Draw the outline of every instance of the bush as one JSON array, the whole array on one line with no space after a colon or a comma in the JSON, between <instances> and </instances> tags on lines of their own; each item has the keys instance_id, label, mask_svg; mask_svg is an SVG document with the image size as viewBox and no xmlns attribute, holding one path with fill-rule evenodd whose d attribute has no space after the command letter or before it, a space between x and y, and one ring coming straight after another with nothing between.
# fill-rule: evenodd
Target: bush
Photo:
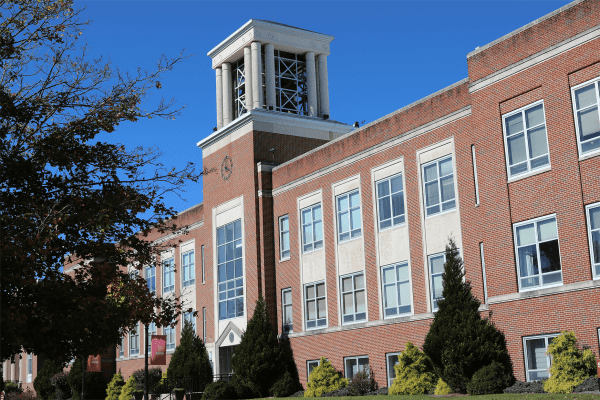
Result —
<instances>
[{"instance_id":1,"label":"bush","mask_svg":"<svg viewBox=\"0 0 600 400\"><path fill-rule=\"evenodd\" d=\"M68 375L62 371L52 377L50 381L53 386L54 386L55 390L55 399L60 400L64 400L72 398L71 389L67 377Z\"/></svg>"},{"instance_id":2,"label":"bush","mask_svg":"<svg viewBox=\"0 0 600 400\"><path fill-rule=\"evenodd\" d=\"M314 368L310 374L307 389L304 393L304 397L320 397L322 394L346 387L348 383L347 379L343 378L339 372L335 370L330 362L326 359L323 356L320 361L320 365Z\"/></svg>"},{"instance_id":3,"label":"bush","mask_svg":"<svg viewBox=\"0 0 600 400\"><path fill-rule=\"evenodd\" d=\"M451 387L454 392L463 394L467 392L467 385L478 370L495 362L500 362L511 377L510 383L514 382L511 363L503 333L498 330L489 319L480 317L479 310L480 302L472 294L470 282L464 280L464 273L463 262L454 243L451 239L446 248L446 261L442 278L443 285L442 298L437 300L438 309L424 342L423 347L424 352L429 357L438 376Z\"/></svg>"},{"instance_id":4,"label":"bush","mask_svg":"<svg viewBox=\"0 0 600 400\"><path fill-rule=\"evenodd\" d=\"M370 392L374 391L378 389L378 385L374 378L374 373L370 367L366 364L364 371L360 371L355 374L354 375L348 385L348 391L351 396L363 396Z\"/></svg>"},{"instance_id":5,"label":"bush","mask_svg":"<svg viewBox=\"0 0 600 400\"><path fill-rule=\"evenodd\" d=\"M260 393L256 387L252 386L252 383L245 380L241 377L237 375L233 375L231 379L228 383L229 387L236 393L236 398L243 399L256 398L261 397Z\"/></svg>"},{"instance_id":6,"label":"bush","mask_svg":"<svg viewBox=\"0 0 600 400\"><path fill-rule=\"evenodd\" d=\"M119 400L119 397L125 384L122 374L119 372L115 374L114 373L113 377L109 383L107 388L105 400Z\"/></svg>"},{"instance_id":7,"label":"bush","mask_svg":"<svg viewBox=\"0 0 600 400\"><path fill-rule=\"evenodd\" d=\"M131 375L124 386L123 387L121 392L119 396L119 400L131 400L133 393L136 389L137 383L136 378L132 375Z\"/></svg>"},{"instance_id":8,"label":"bush","mask_svg":"<svg viewBox=\"0 0 600 400\"><path fill-rule=\"evenodd\" d=\"M582 352L576 347L577 339L574 332L564 332L561 333L558 337L554 338L548 349L548 353L554 358L550 370L550 377L544 384L545 391L551 393L571 393L575 387L582 383L594 372L595 366L595 357L589 349Z\"/></svg>"},{"instance_id":9,"label":"bush","mask_svg":"<svg viewBox=\"0 0 600 400\"><path fill-rule=\"evenodd\" d=\"M13 393L17 393L19 394L23 393L23 389L21 388L19 388L18 384L15 383L10 381L6 381L8 382L5 382L4 390L5 394Z\"/></svg>"},{"instance_id":10,"label":"bush","mask_svg":"<svg viewBox=\"0 0 600 400\"><path fill-rule=\"evenodd\" d=\"M573 391L573 393L588 392L593 391L597 392L600 391L600 378L599 380L597 376L590 376L582 383L576 387Z\"/></svg>"},{"instance_id":11,"label":"bush","mask_svg":"<svg viewBox=\"0 0 600 400\"><path fill-rule=\"evenodd\" d=\"M34 381L33 385L38 397L44 400L52 400L55 396L55 388L50 381L52 377L63 370L63 366L59 363L53 360L46 360Z\"/></svg>"},{"instance_id":12,"label":"bush","mask_svg":"<svg viewBox=\"0 0 600 400\"><path fill-rule=\"evenodd\" d=\"M473 376L471 381L467 386L467 391L469 395L478 395L502 393L505 388L509 386L512 382L511 376L508 374L503 365L497 362L493 362L493 363L478 370Z\"/></svg>"},{"instance_id":13,"label":"bush","mask_svg":"<svg viewBox=\"0 0 600 400\"><path fill-rule=\"evenodd\" d=\"M277 380L270 390L270 395L274 397L287 397L294 393L298 390L298 386L297 379L294 379L289 371L286 370L284 374Z\"/></svg>"},{"instance_id":14,"label":"bush","mask_svg":"<svg viewBox=\"0 0 600 400\"><path fill-rule=\"evenodd\" d=\"M503 392L509 394L532 393L545 393L543 385L545 380L540 381L535 381L529 382L517 381L511 386L503 390Z\"/></svg>"},{"instance_id":15,"label":"bush","mask_svg":"<svg viewBox=\"0 0 600 400\"><path fill-rule=\"evenodd\" d=\"M149 387L148 388L149 392L152 392L152 385L158 385L162 378L162 370L160 367L148 368ZM144 390L145 373L145 369L141 369L134 371L132 375L136 378L136 390Z\"/></svg>"},{"instance_id":16,"label":"bush","mask_svg":"<svg viewBox=\"0 0 600 400\"><path fill-rule=\"evenodd\" d=\"M389 395L419 395L433 392L436 385L437 379L431 361L426 355L409 341L406 346L406 350L402 352L398 359L398 364L394 366L396 376L389 390Z\"/></svg>"},{"instance_id":17,"label":"bush","mask_svg":"<svg viewBox=\"0 0 600 400\"><path fill-rule=\"evenodd\" d=\"M237 397L236 393L232 386L222 379L218 381L214 382L207 385L203 394L202 400L207 400L230 399L236 399Z\"/></svg>"},{"instance_id":18,"label":"bush","mask_svg":"<svg viewBox=\"0 0 600 400\"><path fill-rule=\"evenodd\" d=\"M167 379L167 373L163 372L160 379L153 389L153 393L158 394L168 393L171 392L172 388L171 389L170 384Z\"/></svg>"},{"instance_id":19,"label":"bush","mask_svg":"<svg viewBox=\"0 0 600 400\"><path fill-rule=\"evenodd\" d=\"M35 392L30 390L31 389L27 389L27 390L19 392L12 392L8 394L6 394L5 399L8 400L38 400L38 398Z\"/></svg>"},{"instance_id":20,"label":"bush","mask_svg":"<svg viewBox=\"0 0 600 400\"><path fill-rule=\"evenodd\" d=\"M451 388L440 378L439 379L434 392L434 395L444 395L453 394L453 392Z\"/></svg>"}]
</instances>

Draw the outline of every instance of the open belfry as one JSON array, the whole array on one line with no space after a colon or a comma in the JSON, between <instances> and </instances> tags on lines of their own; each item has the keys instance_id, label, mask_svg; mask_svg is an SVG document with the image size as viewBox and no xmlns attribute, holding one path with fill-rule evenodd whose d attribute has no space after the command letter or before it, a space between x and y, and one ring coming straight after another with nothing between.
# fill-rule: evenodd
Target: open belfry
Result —
<instances>
[{"instance_id":1,"label":"open belfry","mask_svg":"<svg viewBox=\"0 0 600 400\"><path fill-rule=\"evenodd\" d=\"M398 356L409 341L421 347L437 310L437 300L441 297L446 245L451 237L458 248L474 295L481 301L480 314L489 317L505 335L516 379L529 382L547 377L551 359L546 352L550 342L563 331L574 331L581 344L600 356L600 0L577 0L468 54L466 78L361 127L337 122L335 110L345 105L329 103L328 75L343 76L344 70L328 70L327 59L335 56L334 36L253 18L208 52L216 80L216 128L197 144L207 173L203 179L203 202L180 213L177 224L190 226L187 233L154 236L152 240L173 245L161 255L159 265L143 268L151 289L164 297L173 292L198 313L183 315L176 328L150 326L150 334L167 335L167 363L179 342L183 320L191 320L198 335L205 341L215 375L232 374L231 360L260 295L264 298L272 325L290 340L301 382L305 387L311 370L325 357L349 379L369 364L381 388L391 385ZM125 336L113 354L114 366L126 378L144 366L144 326ZM32 385L34 358L3 366L4 378Z\"/></svg>"}]
</instances>

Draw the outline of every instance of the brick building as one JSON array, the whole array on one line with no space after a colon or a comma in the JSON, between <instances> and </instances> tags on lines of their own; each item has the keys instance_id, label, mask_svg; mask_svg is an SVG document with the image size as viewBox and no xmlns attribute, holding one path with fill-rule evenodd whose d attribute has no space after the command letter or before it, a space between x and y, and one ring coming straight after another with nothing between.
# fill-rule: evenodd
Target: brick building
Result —
<instances>
[{"instance_id":1,"label":"brick building","mask_svg":"<svg viewBox=\"0 0 600 400\"><path fill-rule=\"evenodd\" d=\"M335 121L329 111L327 58L333 37L267 21L251 20L209 52L216 75L217 129L199 143L205 167L212 171L204 179L204 202L181 213L179 222L190 225L189 233L155 239L174 246L161 257L162 266L143 270L153 289L163 296L174 292L196 311L195 330L205 340L216 374L231 372L230 359L261 292L265 298L275 327L290 338L302 383L306 383L309 371L323 355L349 378L367 362L382 387L393 378L393 365L408 340L421 346L434 316L441 287L445 245L452 236L464 257L466 275L482 304L481 309L505 333L517 380L536 380L546 376L550 360L544 352L550 340L564 330L574 330L581 344L600 354L600 0L575 1L467 55L468 78L357 129ZM128 335L117 351L116 365L126 377L143 366L143 335ZM149 329L168 336L168 354L178 345L181 323L174 329Z\"/></svg>"}]
</instances>

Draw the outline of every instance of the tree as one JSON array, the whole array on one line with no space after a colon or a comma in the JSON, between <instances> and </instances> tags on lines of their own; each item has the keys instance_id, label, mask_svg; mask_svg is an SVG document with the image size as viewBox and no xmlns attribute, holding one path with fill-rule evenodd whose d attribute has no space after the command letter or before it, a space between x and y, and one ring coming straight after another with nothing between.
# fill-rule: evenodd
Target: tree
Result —
<instances>
[{"instance_id":1,"label":"tree","mask_svg":"<svg viewBox=\"0 0 600 400\"><path fill-rule=\"evenodd\" d=\"M213 381L213 376L212 369L204 342L195 333L192 326L189 321L185 321L181 336L180 343L176 348L167 368L167 375L168 379L176 379L191 378L197 381L199 386L193 390L203 392L206 385Z\"/></svg>"},{"instance_id":2,"label":"tree","mask_svg":"<svg viewBox=\"0 0 600 400\"><path fill-rule=\"evenodd\" d=\"M33 383L34 388L37 394L40 399L47 400L53 398L56 390L55 386L51 382L51 378L58 373L62 371L62 366L55 361L50 360L46 360L43 365L35 379Z\"/></svg>"},{"instance_id":3,"label":"tree","mask_svg":"<svg viewBox=\"0 0 600 400\"><path fill-rule=\"evenodd\" d=\"M331 363L325 357L321 357L319 365L313 369L309 377L309 380L307 385L307 389L304 394L304 397L321 397L322 394L346 387L348 384L348 380L342 376L339 372L335 370Z\"/></svg>"},{"instance_id":4,"label":"tree","mask_svg":"<svg viewBox=\"0 0 600 400\"><path fill-rule=\"evenodd\" d=\"M133 396L133 394L136 389L137 382L135 376L131 375L123 387L119 396L119 400L131 400Z\"/></svg>"},{"instance_id":5,"label":"tree","mask_svg":"<svg viewBox=\"0 0 600 400\"><path fill-rule=\"evenodd\" d=\"M105 400L119 400L119 397L125 384L123 377L120 371L115 374L109 383L107 389L107 391Z\"/></svg>"},{"instance_id":6,"label":"tree","mask_svg":"<svg viewBox=\"0 0 600 400\"><path fill-rule=\"evenodd\" d=\"M512 373L512 365L507 351L505 337L493 324L488 318L481 318L479 311L480 302L472 294L470 282L464 280L463 263L454 241L450 240L446 248L446 262L444 266L442 298L437 300L438 309L424 342L423 349L432 362L438 376L456 393L467 393L467 385L471 380L475 372L495 361L501 363L510 378L510 384L514 379Z\"/></svg>"},{"instance_id":7,"label":"tree","mask_svg":"<svg viewBox=\"0 0 600 400\"><path fill-rule=\"evenodd\" d=\"M165 192L176 192L189 179L196 180L200 176L191 164L181 170L167 168L159 162L159 151L143 148L127 149L122 145L97 140L99 133L114 131L121 123L156 117L173 118L181 112L170 102L161 101L147 112L139 108L153 89L161 89L159 78L185 57L161 58L154 72L123 73L109 62L89 59L86 46L78 43L86 23L79 20L80 10L73 9L73 0L0 0L0 202L2 292L1 297L1 352L3 360L24 350L64 363L75 355L101 353L118 342L122 333L139 321L163 326L172 323L182 310L177 298L163 299L148 291L144 279L126 274L126 265L144 266L153 263L160 249L152 244L148 233L178 230L174 211L163 203ZM81 267L70 277L62 272L64 263L79 263Z\"/></svg>"},{"instance_id":8,"label":"tree","mask_svg":"<svg viewBox=\"0 0 600 400\"><path fill-rule=\"evenodd\" d=\"M411 342L407 342L405 351L402 352L398 359L398 364L394 366L396 376L389 390L388 394L393 395L419 395L431 393L436 386L437 378L430 359Z\"/></svg>"}]
</instances>

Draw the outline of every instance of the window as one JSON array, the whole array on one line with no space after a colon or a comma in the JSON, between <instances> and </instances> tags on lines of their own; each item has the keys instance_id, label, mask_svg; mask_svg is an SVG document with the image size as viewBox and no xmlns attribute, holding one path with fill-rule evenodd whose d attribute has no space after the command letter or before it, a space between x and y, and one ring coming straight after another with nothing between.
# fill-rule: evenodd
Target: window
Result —
<instances>
[{"instance_id":1,"label":"window","mask_svg":"<svg viewBox=\"0 0 600 400\"><path fill-rule=\"evenodd\" d=\"M245 94L246 88L244 57L231 64L232 70L233 86L233 90L234 118L238 118L247 111L246 104L246 98Z\"/></svg>"},{"instance_id":2,"label":"window","mask_svg":"<svg viewBox=\"0 0 600 400\"><path fill-rule=\"evenodd\" d=\"M166 335L166 349L167 351L176 349L175 348L175 333L174 328L170 326L166 326L164 329L164 335Z\"/></svg>"},{"instance_id":3,"label":"window","mask_svg":"<svg viewBox=\"0 0 600 400\"><path fill-rule=\"evenodd\" d=\"M202 273L202 282L204 285L205 281L205 249L204 245L201 245L201 255Z\"/></svg>"},{"instance_id":4,"label":"window","mask_svg":"<svg viewBox=\"0 0 600 400\"><path fill-rule=\"evenodd\" d=\"M174 291L174 259L170 258L163 262L163 293Z\"/></svg>"},{"instance_id":5,"label":"window","mask_svg":"<svg viewBox=\"0 0 600 400\"><path fill-rule=\"evenodd\" d=\"M193 315L193 311L191 312L185 312L184 315L184 324L187 323L191 324L194 334L196 334L196 319Z\"/></svg>"},{"instance_id":6,"label":"window","mask_svg":"<svg viewBox=\"0 0 600 400\"><path fill-rule=\"evenodd\" d=\"M237 220L217 229L218 274L219 308L219 319L222 320L244 316L244 307L243 262L241 220Z\"/></svg>"},{"instance_id":7,"label":"window","mask_svg":"<svg viewBox=\"0 0 600 400\"><path fill-rule=\"evenodd\" d=\"M360 198L358 189L353 191L336 197L338 220L338 241L340 242L361 236L361 219Z\"/></svg>"},{"instance_id":8,"label":"window","mask_svg":"<svg viewBox=\"0 0 600 400\"><path fill-rule=\"evenodd\" d=\"M479 205L480 203L479 193L478 182L477 172L476 161L475 149L474 145L471 146L472 154L472 161L473 167L474 181L475 195L476 205Z\"/></svg>"},{"instance_id":9,"label":"window","mask_svg":"<svg viewBox=\"0 0 600 400\"><path fill-rule=\"evenodd\" d=\"M388 388L392 386L394 380L396 375L394 367L399 364L399 357L401 353L387 353L386 356L387 373L388 379Z\"/></svg>"},{"instance_id":10,"label":"window","mask_svg":"<svg viewBox=\"0 0 600 400\"><path fill-rule=\"evenodd\" d=\"M369 356L360 356L358 357L348 357L344 359L345 371L345 376L349 381L353 378L356 373L365 371L365 367L369 364Z\"/></svg>"},{"instance_id":11,"label":"window","mask_svg":"<svg viewBox=\"0 0 600 400\"><path fill-rule=\"evenodd\" d=\"M562 284L562 274L561 269L559 245L557 233L557 225L555 216L539 218L515 225L515 232L517 252L517 258L519 278L519 286L520 290L525 290L534 289L546 286L554 286Z\"/></svg>"},{"instance_id":12,"label":"window","mask_svg":"<svg viewBox=\"0 0 600 400\"><path fill-rule=\"evenodd\" d=\"M280 256L281 260L290 258L290 249L289 226L289 218L287 215L280 218L279 222L280 230Z\"/></svg>"},{"instance_id":13,"label":"window","mask_svg":"<svg viewBox=\"0 0 600 400\"><path fill-rule=\"evenodd\" d=\"M508 176L512 177L542 168L550 164L544 110L544 104L540 101L503 116L503 122L506 154L508 170Z\"/></svg>"},{"instance_id":14,"label":"window","mask_svg":"<svg viewBox=\"0 0 600 400\"><path fill-rule=\"evenodd\" d=\"M310 360L308 361L307 362L307 379L309 378L311 373L312 373L313 369L320 365L320 360Z\"/></svg>"},{"instance_id":15,"label":"window","mask_svg":"<svg viewBox=\"0 0 600 400\"><path fill-rule=\"evenodd\" d=\"M323 236L322 219L321 204L317 204L301 210L302 222L303 251L304 253L319 249L323 247Z\"/></svg>"},{"instance_id":16,"label":"window","mask_svg":"<svg viewBox=\"0 0 600 400\"><path fill-rule=\"evenodd\" d=\"M527 381L538 381L549 376L549 371L552 361L551 356L547 352L548 347L554 338L559 336L555 334L553 335L544 335L524 338L524 344L526 371L526 377Z\"/></svg>"},{"instance_id":17,"label":"window","mask_svg":"<svg viewBox=\"0 0 600 400\"><path fill-rule=\"evenodd\" d=\"M139 354L139 327L137 326L131 330L129 335L130 341L130 349L129 354L130 356Z\"/></svg>"},{"instance_id":18,"label":"window","mask_svg":"<svg viewBox=\"0 0 600 400\"><path fill-rule=\"evenodd\" d=\"M325 282L322 282L305 285L305 295L306 329L313 329L327 326L326 309L326 305Z\"/></svg>"},{"instance_id":19,"label":"window","mask_svg":"<svg viewBox=\"0 0 600 400\"><path fill-rule=\"evenodd\" d=\"M600 279L600 203L598 203L587 207L588 217L588 225L591 257L592 263L593 275L594 279Z\"/></svg>"},{"instance_id":20,"label":"window","mask_svg":"<svg viewBox=\"0 0 600 400\"><path fill-rule=\"evenodd\" d=\"M286 289L282 290L282 301L283 323L283 332L288 333L293 331L293 326L292 303L292 297L291 288Z\"/></svg>"},{"instance_id":21,"label":"window","mask_svg":"<svg viewBox=\"0 0 600 400\"><path fill-rule=\"evenodd\" d=\"M482 270L483 282L484 296L485 304L489 303L488 302L488 297L487 288L486 277L485 264L484 251L483 242L480 242L480 255Z\"/></svg>"},{"instance_id":22,"label":"window","mask_svg":"<svg viewBox=\"0 0 600 400\"><path fill-rule=\"evenodd\" d=\"M343 323L352 323L362 321L366 321L365 290L364 277L363 272L351 275L340 277L342 293L342 305Z\"/></svg>"},{"instance_id":23,"label":"window","mask_svg":"<svg viewBox=\"0 0 600 400\"><path fill-rule=\"evenodd\" d=\"M308 101L307 88L306 62L304 54L295 54L279 50L274 50L275 76L276 111L295 114L308 115L307 102Z\"/></svg>"},{"instance_id":24,"label":"window","mask_svg":"<svg viewBox=\"0 0 600 400\"><path fill-rule=\"evenodd\" d=\"M146 266L145 271L146 279L149 291L151 292L155 292L156 290L156 268L153 264L152 266Z\"/></svg>"},{"instance_id":25,"label":"window","mask_svg":"<svg viewBox=\"0 0 600 400\"><path fill-rule=\"evenodd\" d=\"M411 304L410 281L408 263L404 262L399 264L382 267L382 274L384 302L384 317L395 317L412 312Z\"/></svg>"},{"instance_id":26,"label":"window","mask_svg":"<svg viewBox=\"0 0 600 400\"><path fill-rule=\"evenodd\" d=\"M121 336L121 339L119 347L119 356L120 358L124 357L124 351L125 337L123 336Z\"/></svg>"},{"instance_id":27,"label":"window","mask_svg":"<svg viewBox=\"0 0 600 400\"><path fill-rule=\"evenodd\" d=\"M445 253L440 253L435 255L429 256L430 288L432 307L432 311L436 311L438 309L437 300L442 298L442 293L443 289L442 284L442 275L444 271L444 266L446 259Z\"/></svg>"},{"instance_id":28,"label":"window","mask_svg":"<svg viewBox=\"0 0 600 400\"><path fill-rule=\"evenodd\" d=\"M214 375L214 367L212 357L212 351L209 351L208 354L209 361L211 366L211 370L213 373Z\"/></svg>"},{"instance_id":29,"label":"window","mask_svg":"<svg viewBox=\"0 0 600 400\"><path fill-rule=\"evenodd\" d=\"M575 116L577 136L580 154L582 155L600 150L600 118L599 114L600 92L600 80L596 79L594 82L590 82L577 86L572 89L573 103Z\"/></svg>"},{"instance_id":30,"label":"window","mask_svg":"<svg viewBox=\"0 0 600 400\"><path fill-rule=\"evenodd\" d=\"M192 286L195 282L195 269L194 256L194 252L193 250L186 252L182 255L183 281L183 287Z\"/></svg>"},{"instance_id":31,"label":"window","mask_svg":"<svg viewBox=\"0 0 600 400\"><path fill-rule=\"evenodd\" d=\"M424 165L423 166L424 194L426 206L426 215L430 216L442 213L456 208L452 158L452 156L448 156L437 160Z\"/></svg>"},{"instance_id":32,"label":"window","mask_svg":"<svg viewBox=\"0 0 600 400\"><path fill-rule=\"evenodd\" d=\"M32 378L33 362L32 354L27 354L27 371L26 382L28 383L32 382Z\"/></svg>"},{"instance_id":33,"label":"window","mask_svg":"<svg viewBox=\"0 0 600 400\"><path fill-rule=\"evenodd\" d=\"M203 307L203 342L206 343L206 307Z\"/></svg>"},{"instance_id":34,"label":"window","mask_svg":"<svg viewBox=\"0 0 600 400\"><path fill-rule=\"evenodd\" d=\"M151 347L152 335L157 335L157 328L155 323L153 322L149 324L147 328L148 330L148 342L147 344L148 354L151 354Z\"/></svg>"},{"instance_id":35,"label":"window","mask_svg":"<svg viewBox=\"0 0 600 400\"><path fill-rule=\"evenodd\" d=\"M404 195L403 188L402 174L399 174L377 182L376 187L378 203L378 215L379 229L381 230L404 223L405 221Z\"/></svg>"}]
</instances>

